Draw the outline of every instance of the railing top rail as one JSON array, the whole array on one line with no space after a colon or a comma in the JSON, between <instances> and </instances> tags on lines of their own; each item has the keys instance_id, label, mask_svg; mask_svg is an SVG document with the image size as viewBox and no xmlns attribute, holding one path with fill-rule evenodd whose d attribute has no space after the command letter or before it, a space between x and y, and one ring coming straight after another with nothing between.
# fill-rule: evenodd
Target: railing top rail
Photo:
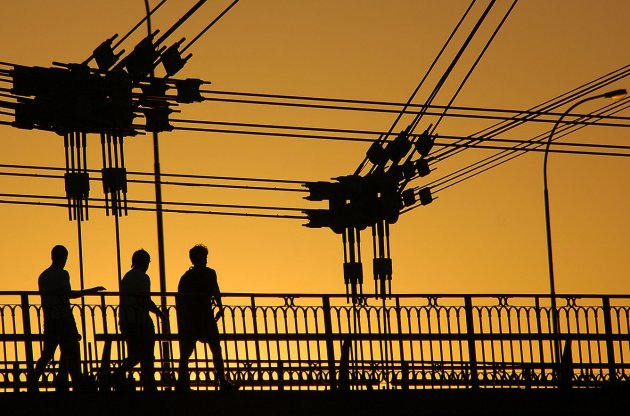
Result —
<instances>
[{"instance_id":1,"label":"railing top rail","mask_svg":"<svg viewBox=\"0 0 630 416\"><path fill-rule=\"evenodd\" d=\"M546 293L450 293L400 293L390 295L387 299L404 298L498 298L539 298L543 299L551 297ZM222 297L233 297L282 298L290 297L301 298L318 298L327 297L335 299L347 298L347 295L343 293L297 293L285 292L279 293L261 292L257 293L239 292L223 292ZM574 293L555 294L557 298L630 298L630 294L596 294ZM39 292L34 290L27 290L25 291L0 291L0 296L19 296L24 295L35 296L39 296ZM119 292L115 291L104 291L97 294L84 295L87 297L104 297L119 296ZM151 293L152 296L174 296L178 293L169 291L165 292L160 292L156 291ZM379 298L379 296L374 294L363 294L362 298L370 299Z\"/></svg>"}]
</instances>

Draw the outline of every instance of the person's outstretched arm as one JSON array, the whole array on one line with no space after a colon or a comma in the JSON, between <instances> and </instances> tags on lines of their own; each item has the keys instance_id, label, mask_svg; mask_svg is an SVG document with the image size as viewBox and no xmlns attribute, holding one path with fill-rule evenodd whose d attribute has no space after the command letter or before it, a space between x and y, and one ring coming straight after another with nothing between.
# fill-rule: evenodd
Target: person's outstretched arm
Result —
<instances>
[{"instance_id":1,"label":"person's outstretched arm","mask_svg":"<svg viewBox=\"0 0 630 416\"><path fill-rule=\"evenodd\" d=\"M69 298L74 299L74 298L78 298L87 295L91 295L96 294L99 292L106 290L105 287L101 286L96 286L98 287L94 287L82 290L72 290L71 289Z\"/></svg>"}]
</instances>

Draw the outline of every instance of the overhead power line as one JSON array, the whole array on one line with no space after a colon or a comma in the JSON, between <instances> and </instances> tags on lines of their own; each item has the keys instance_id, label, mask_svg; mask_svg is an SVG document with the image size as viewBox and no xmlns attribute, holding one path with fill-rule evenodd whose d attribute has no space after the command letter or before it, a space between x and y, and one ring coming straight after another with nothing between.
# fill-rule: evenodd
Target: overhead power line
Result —
<instances>
[{"instance_id":1,"label":"overhead power line","mask_svg":"<svg viewBox=\"0 0 630 416\"><path fill-rule=\"evenodd\" d=\"M347 134L381 136L387 133L377 131L321 128L275 125L247 123L219 122L194 122L190 120L184 121L191 124L204 124L225 126L235 128L199 128L174 126L175 130L182 130L230 134L264 136L281 138L285 137L318 140L343 141L365 143L373 143L372 139L361 137L352 137ZM507 139L497 139L493 137L482 138L452 135L444 135L436 137L436 146L460 148L471 148L475 147L474 143L506 142L511 143L529 143L529 140ZM596 143L564 143L569 147L573 146L582 147L586 146L594 148L621 149L630 149L630 147ZM444 142L445 139L462 141L462 143L454 143ZM250 130L253 128L267 129L272 131ZM291 130L305 131L305 133L295 133ZM326 134L315 134L320 133L337 133L336 135ZM571 153L581 154L580 150ZM577 121L576 125L584 125ZM288 132L275 130L290 130ZM243 127L241 130L236 127ZM598 123L589 123L593 125ZM180 120L172 120L176 122Z\"/></svg>"},{"instance_id":2,"label":"overhead power line","mask_svg":"<svg viewBox=\"0 0 630 416\"><path fill-rule=\"evenodd\" d=\"M254 217L261 218L296 219L305 220L307 216L301 215L275 213L277 214L266 213L231 211L203 210L202 207L212 207L242 209L273 210L273 207L251 206L246 205L210 204L191 204L188 206L196 206L200 209L168 208L163 208L163 212L189 214L221 215ZM63 208L68 209L67 203L49 201L62 201L67 198L62 197L39 195L0 194L0 203L4 204L23 205L46 206ZM143 207L130 204L126 209L133 211L156 212L156 207ZM94 209L107 210L106 205L88 204L87 208ZM304 209L290 208L277 208L278 211L301 211ZM154 205L154 201L143 201L141 204ZM183 203L173 203L172 206L181 206L186 205ZM34 201L28 199L42 199L45 201ZM105 201L100 198L95 201Z\"/></svg>"},{"instance_id":3,"label":"overhead power line","mask_svg":"<svg viewBox=\"0 0 630 416\"><path fill-rule=\"evenodd\" d=\"M527 144L518 145L473 163L447 176L433 182L428 185L434 187L447 178L454 180L459 178L469 170L483 168L490 164L495 164L498 166L504 163L500 160L507 157L516 152L519 156L531 149L541 147L544 141L548 138L549 132L545 132L532 137ZM603 110L598 110L589 117L597 117L601 111L614 112L622 111L630 107L630 100L627 99L619 103L615 103L605 107ZM554 142L567 135L584 127L584 126L567 125L561 126L557 129L558 134L554 137ZM554 151L558 150L554 147L549 150ZM509 160L514 159L510 156ZM562 145L566 144L563 141Z\"/></svg>"},{"instance_id":4,"label":"overhead power line","mask_svg":"<svg viewBox=\"0 0 630 416\"><path fill-rule=\"evenodd\" d=\"M306 209L302 207L289 207L273 206L257 205L235 204L204 203L200 202L193 202L185 201L181 202L177 201L164 201L162 205L169 206L205 207L221 208L244 209L266 210L281 211L293 211L300 212ZM34 199L38 198L43 199L50 200L67 201L67 197L54 195L34 194L0 193L0 197L9 198ZM130 204L153 205L156 202L149 200L130 199L126 201ZM107 201L103 198L89 197L89 201L101 203Z\"/></svg>"},{"instance_id":5,"label":"overhead power line","mask_svg":"<svg viewBox=\"0 0 630 416\"><path fill-rule=\"evenodd\" d=\"M235 0L225 9L213 20L197 35L182 49L181 53L183 53L187 50L199 39L215 24L226 14L230 11L231 8L237 4L239 0Z\"/></svg>"},{"instance_id":6,"label":"overhead power line","mask_svg":"<svg viewBox=\"0 0 630 416\"><path fill-rule=\"evenodd\" d=\"M165 173L161 177L188 179L218 181L224 181L229 183L242 182L284 184L296 185L305 183L308 181L239 177L200 175L179 174ZM210 187L236 189L293 192L303 193L307 191L301 187L280 187L274 186L223 184L219 183L199 182L161 181L162 184L183 186L190 187ZM61 172L65 172L65 168L61 168L44 166L1 164L0 168L19 170L44 170ZM63 175L42 174L36 173L8 172L0 172L0 175L11 176L38 177L56 179L64 179ZM153 177L153 173L145 172L127 171L132 178L126 180L130 183L155 184L154 180L133 179L134 176L144 176ZM101 174L101 170L87 169L86 172L91 173ZM95 181L101 181L101 177L91 177L90 180Z\"/></svg>"},{"instance_id":7,"label":"overhead power line","mask_svg":"<svg viewBox=\"0 0 630 416\"><path fill-rule=\"evenodd\" d=\"M167 177L189 178L217 180L236 181L272 182L275 183L284 183L301 184L307 181L280 179L258 178L248 177L223 176L209 175L188 174L166 173L162 173L162 176ZM5 164L0 164L0 167L22 169L36 169L58 171L66 171L66 168L37 165L27 165ZM153 176L153 173L149 172L131 171L126 172L131 175L136 175ZM86 172L95 173L100 173L100 170L92 169L86 169Z\"/></svg>"},{"instance_id":8,"label":"overhead power line","mask_svg":"<svg viewBox=\"0 0 630 416\"><path fill-rule=\"evenodd\" d=\"M538 123L554 123L556 118L562 114L551 112L530 111L503 109L454 106L429 105L423 114L427 116L443 116L449 118L460 118L481 119L509 121L518 120L519 116L526 115L539 116L548 118L533 118L530 121ZM331 110L385 113L397 114L401 111L393 108L363 107L336 105L326 105L302 103L258 101L252 100L230 99L216 98L211 100L236 103L308 108ZM417 106L409 106L411 107L403 112L406 114L415 115L419 113ZM365 101L366 104L376 103L387 106L398 106L403 104L397 103L385 103ZM630 121L630 117L616 117L610 116L609 120ZM600 123L604 125L624 127L630 124L611 123ZM393 134L390 130L389 135Z\"/></svg>"},{"instance_id":9,"label":"overhead power line","mask_svg":"<svg viewBox=\"0 0 630 416\"><path fill-rule=\"evenodd\" d=\"M453 186L461 183L491 169L495 168L524 154L530 151L540 151L540 147L544 146L544 142L548 137L549 131L533 137L528 144L515 146L510 149L505 149L500 152L476 162L424 185L424 187L430 187L435 194L439 193ZM557 129L558 134L554 138L554 142L559 139L575 131L583 128L584 126L567 125L569 126L562 126ZM630 108L630 100L625 98L625 103L615 104L606 107L603 111L618 112ZM400 213L406 213L418 207L420 205L416 205L406 208ZM615 154L607 156L626 156L623 154ZM564 142L556 145L566 145ZM549 151L559 151L553 148ZM595 114L591 117L596 117L599 115ZM419 186L416 190L420 190Z\"/></svg>"},{"instance_id":10,"label":"overhead power line","mask_svg":"<svg viewBox=\"0 0 630 416\"><path fill-rule=\"evenodd\" d=\"M376 112L398 113L405 104L397 102L350 99L326 97L270 94L231 91L203 90L200 92L213 95L247 97L288 100L286 101L264 101L249 99L228 99L203 97L207 101L220 101L248 104L291 106L310 108L320 108L325 109ZM437 112L427 112L426 115L439 115L445 110L449 110L446 116L513 120L515 116L525 114L550 117L550 120L533 120L535 121L554 122L563 112L506 109L474 107L468 106L442 105L432 104L425 107ZM417 104L408 104L408 109L404 110L405 114L416 114L425 106ZM359 107L347 105L338 105L332 106L303 103L292 101L300 101L364 105L364 107ZM513 114L514 116L492 116L483 114L475 115L452 113L453 111L486 113ZM605 119L630 121L630 117L618 116L607 116ZM394 108L377 108L373 106L390 107Z\"/></svg>"},{"instance_id":11,"label":"overhead power line","mask_svg":"<svg viewBox=\"0 0 630 416\"><path fill-rule=\"evenodd\" d=\"M472 0L468 7L456 25L433 61L428 70L427 70L403 107L398 113L396 118L389 128L388 133L391 134L405 112L410 105L420 89L437 63L468 15L476 1ZM368 160L366 156L355 170L355 174L360 173L365 166Z\"/></svg>"},{"instance_id":12,"label":"overhead power line","mask_svg":"<svg viewBox=\"0 0 630 416\"><path fill-rule=\"evenodd\" d=\"M430 134L435 134L436 131L440 123L445 116L455 100L472 74L498 33L513 10L517 3L517 0L514 0L512 4L488 40L470 68L446 106L438 119L434 124Z\"/></svg>"},{"instance_id":13,"label":"overhead power line","mask_svg":"<svg viewBox=\"0 0 630 416\"><path fill-rule=\"evenodd\" d=\"M620 80L630 75L630 65L626 65L603 76L580 86L547 101L533 108L534 111L544 111L555 110L568 103L584 96ZM524 113L515 120L501 122L477 132L471 136L478 137L491 137L495 135L503 133L535 118L533 114ZM443 152L438 152L431 155L437 159L441 159L459 153L461 150L448 149ZM582 114L579 118L586 119ZM627 127L624 125L618 127Z\"/></svg>"}]
</instances>

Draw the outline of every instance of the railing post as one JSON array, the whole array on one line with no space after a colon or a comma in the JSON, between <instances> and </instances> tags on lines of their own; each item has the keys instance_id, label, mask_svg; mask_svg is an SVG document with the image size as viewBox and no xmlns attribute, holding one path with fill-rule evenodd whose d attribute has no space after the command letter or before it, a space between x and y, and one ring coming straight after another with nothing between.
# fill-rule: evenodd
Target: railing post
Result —
<instances>
[{"instance_id":1,"label":"railing post","mask_svg":"<svg viewBox=\"0 0 630 416\"><path fill-rule=\"evenodd\" d=\"M465 309L467 333L468 350L469 354L470 368L470 377L471 387L475 388L479 387L479 384L477 370L477 362L476 353L475 336L473 314L472 300L470 296L465 296Z\"/></svg>"},{"instance_id":2,"label":"railing post","mask_svg":"<svg viewBox=\"0 0 630 416\"><path fill-rule=\"evenodd\" d=\"M403 331L401 314L400 297L396 295L396 315L398 330L399 359L401 363L401 378L402 376L404 381L406 376L406 386L404 383L402 387L404 389L409 389L408 366L405 360L404 345L402 337Z\"/></svg>"},{"instance_id":3,"label":"railing post","mask_svg":"<svg viewBox=\"0 0 630 416\"><path fill-rule=\"evenodd\" d=\"M99 379L99 389L102 391L108 391L110 388L110 372L111 340L105 340L101 354L101 358L98 371ZM106 296L101 294L101 308L103 332L107 336L108 334L107 309ZM94 342L96 346L97 341L95 336Z\"/></svg>"},{"instance_id":4,"label":"railing post","mask_svg":"<svg viewBox=\"0 0 630 416\"><path fill-rule=\"evenodd\" d=\"M170 340L165 340L160 343L162 347L160 350L162 354L161 360L163 364L160 372L162 381L165 385L163 389L169 391L175 383L175 375L173 369L173 362L174 358L172 353L171 342ZM163 312L167 319L162 319L160 323L161 325L162 335L171 336L170 320L168 307L164 301L161 306ZM166 300L166 296L162 294L162 298Z\"/></svg>"},{"instance_id":5,"label":"railing post","mask_svg":"<svg viewBox=\"0 0 630 416\"><path fill-rule=\"evenodd\" d=\"M401 381L400 379L401 384L400 384L402 389L405 390L409 390L410 386L409 368L409 364L405 361L401 359Z\"/></svg>"},{"instance_id":6,"label":"railing post","mask_svg":"<svg viewBox=\"0 0 630 416\"><path fill-rule=\"evenodd\" d=\"M614 347L612 336L613 336L611 315L611 311L610 300L608 296L602 298L604 318L605 332L606 337L607 359L609 372L610 382L615 382L617 377L616 376L616 367Z\"/></svg>"},{"instance_id":7,"label":"railing post","mask_svg":"<svg viewBox=\"0 0 630 416\"><path fill-rule=\"evenodd\" d=\"M540 369L543 380L546 380L546 367L544 350L544 344L542 334L542 327L541 312L540 299L537 295L535 298L535 309L536 325L538 340L538 349L540 365ZM533 361L533 355L532 357L532 363Z\"/></svg>"},{"instance_id":8,"label":"railing post","mask_svg":"<svg viewBox=\"0 0 630 416\"><path fill-rule=\"evenodd\" d=\"M20 373L19 362L16 360L13 364L12 373L13 379L11 384L12 384L14 392L19 392L20 388L20 379L19 381Z\"/></svg>"},{"instance_id":9,"label":"railing post","mask_svg":"<svg viewBox=\"0 0 630 416\"><path fill-rule=\"evenodd\" d=\"M335 363L334 346L332 336L333 335L332 326L330 300L328 296L323 296L322 300L324 317L325 337L326 342L327 358L329 370L329 381L331 390L336 388L336 379L335 370L336 372Z\"/></svg>"},{"instance_id":10,"label":"railing post","mask_svg":"<svg viewBox=\"0 0 630 416\"><path fill-rule=\"evenodd\" d=\"M252 316L252 321L253 325L254 337L256 360L256 365L258 376L258 378L261 382L263 379L262 366L261 362L260 343L260 339L257 321L256 304L254 295L250 297Z\"/></svg>"},{"instance_id":11,"label":"railing post","mask_svg":"<svg viewBox=\"0 0 630 416\"><path fill-rule=\"evenodd\" d=\"M22 313L23 329L25 337L25 356L27 372L27 381L28 383L28 378L32 376L34 372L34 361L32 341L32 335L30 319L30 307L28 298L28 294L21 294L21 305ZM31 388L30 383L28 388Z\"/></svg>"},{"instance_id":12,"label":"railing post","mask_svg":"<svg viewBox=\"0 0 630 416\"><path fill-rule=\"evenodd\" d=\"M281 359L278 360L277 368L278 386L278 390L283 392L284 388L284 368L283 363Z\"/></svg>"}]
</instances>

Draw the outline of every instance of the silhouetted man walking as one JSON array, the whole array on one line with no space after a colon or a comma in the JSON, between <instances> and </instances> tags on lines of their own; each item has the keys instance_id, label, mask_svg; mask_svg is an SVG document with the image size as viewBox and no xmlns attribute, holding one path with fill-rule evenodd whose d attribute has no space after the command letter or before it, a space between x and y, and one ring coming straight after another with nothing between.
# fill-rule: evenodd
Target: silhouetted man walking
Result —
<instances>
[{"instance_id":1,"label":"silhouetted man walking","mask_svg":"<svg viewBox=\"0 0 630 416\"><path fill-rule=\"evenodd\" d=\"M47 365L53 358L58 345L61 351L60 366L60 374L66 371L70 373L74 390L80 389L83 383L83 377L80 367L80 349L79 342L81 338L78 332L75 320L71 310L70 299L78 298L85 295L97 293L106 289L101 286L74 292L71 288L69 273L64 269L68 256L68 251L63 245L56 245L51 252L52 265L39 275L38 284L44 316L44 345L41 356L37 362L30 383L29 389L33 390L37 389L37 384Z\"/></svg>"},{"instance_id":2,"label":"silhouetted man walking","mask_svg":"<svg viewBox=\"0 0 630 416\"><path fill-rule=\"evenodd\" d=\"M208 249L202 245L197 245L189 250L189 256L193 266L181 277L176 298L177 319L180 339L180 360L177 384L177 390L190 390L189 379L188 362L197 341L209 344L212 354L216 375L222 390L236 390L238 387L226 380L218 329L217 322L223 315L223 306L216 272L207 266ZM217 305L218 311L215 317L213 310L213 304Z\"/></svg>"},{"instance_id":3,"label":"silhouetted man walking","mask_svg":"<svg viewBox=\"0 0 630 416\"><path fill-rule=\"evenodd\" d=\"M119 383L125 378L126 372L132 370L135 365L141 363L141 379L144 391L156 391L154 368L155 329L150 315L151 311L162 319L167 319L150 297L150 277L146 274L150 261L150 256L148 252L142 249L132 253L132 269L126 273L121 282L120 293L120 306L119 325L127 346L127 356L123 361L121 365L114 373L114 381Z\"/></svg>"}]
</instances>

